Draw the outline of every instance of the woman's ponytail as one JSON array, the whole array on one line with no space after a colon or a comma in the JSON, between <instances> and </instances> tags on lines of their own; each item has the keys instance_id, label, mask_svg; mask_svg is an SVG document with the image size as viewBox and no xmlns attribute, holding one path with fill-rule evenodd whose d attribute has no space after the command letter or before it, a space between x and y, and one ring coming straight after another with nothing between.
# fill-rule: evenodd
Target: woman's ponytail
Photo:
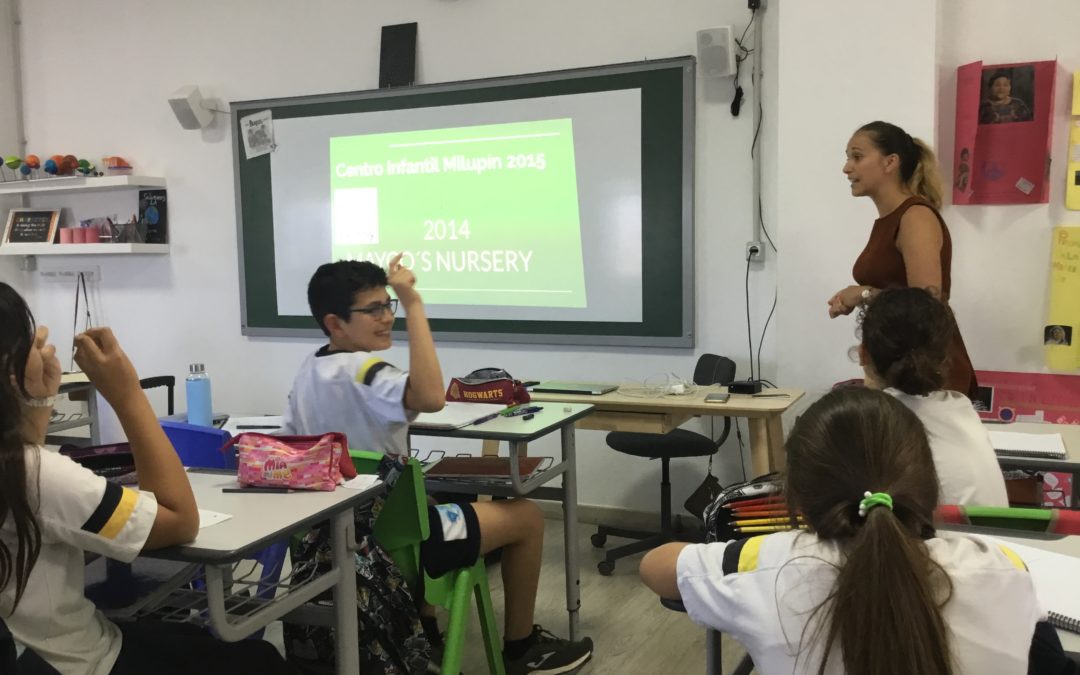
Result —
<instances>
[{"instance_id":1,"label":"woman's ponytail","mask_svg":"<svg viewBox=\"0 0 1080 675\"><path fill-rule=\"evenodd\" d=\"M941 208L943 199L941 179L934 152L925 142L920 139L912 137L912 142L917 151L918 159L908 185L911 192L937 209Z\"/></svg>"}]
</instances>

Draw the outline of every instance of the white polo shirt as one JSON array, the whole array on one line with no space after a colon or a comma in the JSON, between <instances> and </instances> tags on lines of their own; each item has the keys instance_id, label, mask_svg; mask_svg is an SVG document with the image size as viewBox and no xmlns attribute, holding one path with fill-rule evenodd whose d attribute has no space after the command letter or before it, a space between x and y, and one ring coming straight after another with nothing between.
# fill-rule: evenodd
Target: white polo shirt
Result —
<instances>
[{"instance_id":1,"label":"white polo shirt","mask_svg":"<svg viewBox=\"0 0 1080 675\"><path fill-rule=\"evenodd\" d=\"M283 434L313 435L334 432L345 432L351 449L378 451L389 454L408 455L408 425L418 414L405 408L403 399L409 374L367 352L335 352L324 346L304 360L295 378L283 422Z\"/></svg>"},{"instance_id":2,"label":"white polo shirt","mask_svg":"<svg viewBox=\"0 0 1080 675\"><path fill-rule=\"evenodd\" d=\"M924 396L910 395L889 387L886 391L915 413L925 426L940 485L940 503L950 505L1009 506L1003 476L987 431L967 396L954 391L936 391Z\"/></svg>"},{"instance_id":3,"label":"white polo shirt","mask_svg":"<svg viewBox=\"0 0 1080 675\"><path fill-rule=\"evenodd\" d=\"M817 626L807 626L811 613L826 599L833 587L842 552L835 542L823 542L811 533L792 531L738 541L687 546L677 560L677 584L689 616L696 622L731 635L745 647L753 659L756 671L765 675L817 672L822 653L821 645L808 644L800 651L801 636L813 636ZM1030 576L1015 554L985 540L954 533L941 533L926 541L931 557L945 569L953 584L953 593L943 610L956 673L1026 674L1035 623L1045 616L1039 608ZM842 655L837 645L832 651L825 672L829 675L843 675Z\"/></svg>"},{"instance_id":4,"label":"white polo shirt","mask_svg":"<svg viewBox=\"0 0 1080 675\"><path fill-rule=\"evenodd\" d=\"M120 630L104 617L84 595L84 550L126 562L132 561L143 548L155 519L158 505L152 493L136 491L108 481L64 456L37 446L27 446L26 455L31 498L41 530L41 550L29 576L27 586L14 614L10 614L15 598L14 575L0 596L0 614L16 640L33 650L63 675L107 675L121 650ZM13 556L18 547L14 527L9 517L0 529L0 534Z\"/></svg>"}]
</instances>

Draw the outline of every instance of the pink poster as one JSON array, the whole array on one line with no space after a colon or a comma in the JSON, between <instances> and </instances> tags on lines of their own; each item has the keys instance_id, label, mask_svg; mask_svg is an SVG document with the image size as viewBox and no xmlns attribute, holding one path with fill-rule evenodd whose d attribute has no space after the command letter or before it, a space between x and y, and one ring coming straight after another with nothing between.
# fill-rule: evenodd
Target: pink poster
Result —
<instances>
[{"instance_id":1,"label":"pink poster","mask_svg":"<svg viewBox=\"0 0 1080 675\"><path fill-rule=\"evenodd\" d=\"M1027 421L1063 424L1080 424L1080 376L1037 373L1030 373L978 370L979 395L975 403L981 418L1001 422Z\"/></svg>"},{"instance_id":2,"label":"pink poster","mask_svg":"<svg viewBox=\"0 0 1080 675\"><path fill-rule=\"evenodd\" d=\"M980 61L959 67L957 71L957 102L954 156L953 199L955 204L1010 204L1047 203L1049 199L1049 167L1056 61L985 65Z\"/></svg>"}]
</instances>

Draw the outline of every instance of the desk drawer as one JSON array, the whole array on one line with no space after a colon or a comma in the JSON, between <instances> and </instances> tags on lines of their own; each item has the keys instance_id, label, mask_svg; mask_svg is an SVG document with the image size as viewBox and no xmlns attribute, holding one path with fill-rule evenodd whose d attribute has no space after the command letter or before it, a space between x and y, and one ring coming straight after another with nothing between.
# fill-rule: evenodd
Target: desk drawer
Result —
<instances>
[{"instance_id":1,"label":"desk drawer","mask_svg":"<svg viewBox=\"0 0 1080 675\"><path fill-rule=\"evenodd\" d=\"M652 413L601 411L597 411L583 418L576 423L576 428L589 430L618 431L663 434L675 429L689 419L690 415L674 413Z\"/></svg>"}]
</instances>

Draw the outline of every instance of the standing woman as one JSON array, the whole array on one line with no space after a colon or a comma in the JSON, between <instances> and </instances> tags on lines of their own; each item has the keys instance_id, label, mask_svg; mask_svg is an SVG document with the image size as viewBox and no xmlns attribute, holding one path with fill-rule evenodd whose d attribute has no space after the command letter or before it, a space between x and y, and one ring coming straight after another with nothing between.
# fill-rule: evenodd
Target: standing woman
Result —
<instances>
[{"instance_id":1,"label":"standing woman","mask_svg":"<svg viewBox=\"0 0 1080 675\"><path fill-rule=\"evenodd\" d=\"M853 276L856 283L839 291L828 300L830 318L849 314L881 290L890 287L919 287L940 294L943 301L948 302L951 291L952 242L947 227L938 210L941 205L942 191L933 151L923 142L891 123L874 121L858 129L848 143L843 171L851 183L851 195L871 197L880 216L874 223L868 243L854 264ZM975 374L960 333L956 330L949 349L950 365L944 388L962 393L974 400L978 389Z\"/></svg>"}]
</instances>

